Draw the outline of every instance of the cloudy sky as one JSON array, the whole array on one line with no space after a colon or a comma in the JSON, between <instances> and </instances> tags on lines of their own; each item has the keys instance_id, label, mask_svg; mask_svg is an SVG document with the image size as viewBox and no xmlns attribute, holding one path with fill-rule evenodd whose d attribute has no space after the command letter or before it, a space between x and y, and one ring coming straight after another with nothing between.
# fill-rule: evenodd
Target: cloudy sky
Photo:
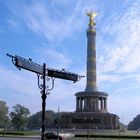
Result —
<instances>
[{"instance_id":1,"label":"cloudy sky","mask_svg":"<svg viewBox=\"0 0 140 140\"><path fill-rule=\"evenodd\" d=\"M6 56L6 53L8 53L21 56L27 59L32 58L34 62L42 65L45 61L47 67L58 69L64 68L68 71L77 73L81 75L86 75L86 53L87 45L86 30L88 26L88 18L85 11L95 10L99 14L96 18L96 30L97 34L96 39L97 61L97 76L98 90L106 92L109 94L108 101L108 111L118 115L123 123L127 124L138 114L140 114L140 38L140 0L83 0L48 0L50 1L42 0L38 1L32 0L1 0L0 3L0 78L0 100L5 100L10 111L13 105L20 104L29 108L32 114L41 110L41 96L40 91L37 85L37 78L36 74L23 70L20 71L12 64L11 59ZM70 81L55 79L55 86L47 98L46 109L57 111L58 105L61 111L75 111L75 93L79 91L85 91L86 77L80 81L74 84Z\"/></svg>"}]
</instances>

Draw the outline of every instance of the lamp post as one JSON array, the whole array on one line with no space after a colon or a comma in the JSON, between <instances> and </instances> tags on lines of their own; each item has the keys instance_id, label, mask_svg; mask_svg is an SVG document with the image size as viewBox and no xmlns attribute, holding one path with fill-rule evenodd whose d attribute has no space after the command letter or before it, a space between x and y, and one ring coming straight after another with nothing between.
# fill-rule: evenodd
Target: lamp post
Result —
<instances>
[{"instance_id":1,"label":"lamp post","mask_svg":"<svg viewBox=\"0 0 140 140\"><path fill-rule=\"evenodd\" d=\"M63 70L59 70L51 68L46 68L46 64L44 62L43 66L33 62L31 58L27 59L21 57L16 55L15 56L8 54L6 55L12 58L12 60L13 64L20 70L22 69L20 68L36 73L38 78L38 86L41 90L42 97L41 95L42 101L42 125L41 140L44 140L45 128L45 113L46 101L47 95L50 93L48 92L54 88L54 78L56 78L68 80L75 82L79 81L83 76L81 76L77 74L69 72L67 72ZM50 79L51 77L52 83L51 89L48 85L46 87L46 80L51 80ZM40 79L43 79L43 84L40 84ZM47 79L46 78L47 76Z\"/></svg>"},{"instance_id":2,"label":"lamp post","mask_svg":"<svg viewBox=\"0 0 140 140\"><path fill-rule=\"evenodd\" d=\"M46 65L44 62L43 67L43 86L42 97L41 95L42 99L42 129L41 140L44 140L45 126L45 114L46 100L46 94L45 90L46 86L45 88L46 82L46 76L45 78L46 70Z\"/></svg>"}]
</instances>

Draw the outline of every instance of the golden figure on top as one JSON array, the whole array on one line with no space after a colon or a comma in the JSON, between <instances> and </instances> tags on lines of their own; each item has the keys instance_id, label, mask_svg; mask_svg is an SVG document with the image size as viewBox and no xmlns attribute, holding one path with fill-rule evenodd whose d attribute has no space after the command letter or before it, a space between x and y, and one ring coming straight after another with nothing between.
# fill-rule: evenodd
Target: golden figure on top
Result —
<instances>
[{"instance_id":1,"label":"golden figure on top","mask_svg":"<svg viewBox=\"0 0 140 140\"><path fill-rule=\"evenodd\" d=\"M86 11L87 17L88 15L90 19L88 20L90 20L89 25L90 26L95 26L96 25L94 19L96 17L97 13L92 11L91 12L87 12L87 9Z\"/></svg>"}]
</instances>

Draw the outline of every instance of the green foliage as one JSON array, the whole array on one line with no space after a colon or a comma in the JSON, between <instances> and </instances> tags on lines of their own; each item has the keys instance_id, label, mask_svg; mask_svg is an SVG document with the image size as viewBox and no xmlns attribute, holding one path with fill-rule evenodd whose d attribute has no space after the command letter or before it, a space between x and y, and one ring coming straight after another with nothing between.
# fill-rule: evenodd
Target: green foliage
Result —
<instances>
[{"instance_id":1,"label":"green foliage","mask_svg":"<svg viewBox=\"0 0 140 140\"><path fill-rule=\"evenodd\" d=\"M22 132L10 131L0 131L0 135L16 135L20 136L18 135L22 136L25 134Z\"/></svg>"},{"instance_id":2,"label":"green foliage","mask_svg":"<svg viewBox=\"0 0 140 140\"><path fill-rule=\"evenodd\" d=\"M9 120L8 115L8 107L6 106L6 102L2 101L0 101L0 128L6 128L8 125Z\"/></svg>"},{"instance_id":3,"label":"green foliage","mask_svg":"<svg viewBox=\"0 0 140 140\"><path fill-rule=\"evenodd\" d=\"M135 139L140 139L140 136L124 135L103 135L105 134L99 135L86 135L80 134L76 134L75 137L78 138L98 138L111 139L109 138L114 139L118 139L122 138L123 140L126 139L132 139L130 140Z\"/></svg>"},{"instance_id":4,"label":"green foliage","mask_svg":"<svg viewBox=\"0 0 140 140\"><path fill-rule=\"evenodd\" d=\"M49 110L45 112L45 122L46 128L54 128L55 126L56 113L53 111Z\"/></svg>"},{"instance_id":5,"label":"green foliage","mask_svg":"<svg viewBox=\"0 0 140 140\"><path fill-rule=\"evenodd\" d=\"M36 128L40 128L41 126L42 120L41 116L41 112L37 112L37 113L29 117L28 122L28 128L31 129Z\"/></svg>"},{"instance_id":6,"label":"green foliage","mask_svg":"<svg viewBox=\"0 0 140 140\"><path fill-rule=\"evenodd\" d=\"M140 128L140 115L138 115L132 120L134 121L131 121L128 125L128 129L131 130L136 130Z\"/></svg>"},{"instance_id":7,"label":"green foliage","mask_svg":"<svg viewBox=\"0 0 140 140\"><path fill-rule=\"evenodd\" d=\"M28 117L30 113L29 109L28 109L25 107L18 104L15 106L13 106L13 110L10 114L11 121L15 129L20 130L25 129L28 121Z\"/></svg>"},{"instance_id":8,"label":"green foliage","mask_svg":"<svg viewBox=\"0 0 140 140\"><path fill-rule=\"evenodd\" d=\"M29 117L28 126L29 129L40 128L41 128L42 122L42 111L38 112L35 114ZM45 121L46 119L45 124L46 128L53 128L54 126L54 121L56 117L55 112L49 110L45 112Z\"/></svg>"},{"instance_id":9,"label":"green foliage","mask_svg":"<svg viewBox=\"0 0 140 140\"><path fill-rule=\"evenodd\" d=\"M27 136L34 136L32 135L36 136L34 135L40 135L40 132L26 131L15 131L11 130L13 131L7 130L0 130L0 135L3 135L1 136L5 135L9 135L12 136L10 135L17 136L24 136L22 135Z\"/></svg>"},{"instance_id":10,"label":"green foliage","mask_svg":"<svg viewBox=\"0 0 140 140\"><path fill-rule=\"evenodd\" d=\"M47 110L45 113L45 121L46 119L45 123L45 127L48 128L56 128L57 126L56 121L58 118L58 113L55 113L55 112L51 110ZM38 112L37 113L32 115L32 116L29 117L28 124L28 128L31 130L37 128L41 128L42 122L42 111ZM62 114L66 113L64 112L60 112L59 115L59 127L61 127L61 118Z\"/></svg>"}]
</instances>

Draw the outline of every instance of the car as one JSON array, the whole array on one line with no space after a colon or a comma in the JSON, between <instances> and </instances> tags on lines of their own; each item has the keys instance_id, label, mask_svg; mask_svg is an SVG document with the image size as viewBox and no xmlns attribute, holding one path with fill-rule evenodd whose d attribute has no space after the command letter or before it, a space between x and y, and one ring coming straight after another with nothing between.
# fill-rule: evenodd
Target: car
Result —
<instances>
[{"instance_id":1,"label":"car","mask_svg":"<svg viewBox=\"0 0 140 140\"><path fill-rule=\"evenodd\" d=\"M57 134L56 134L52 132L46 132L48 133L44 133L46 134L44 135L46 139L49 139L47 140L52 139L57 139ZM59 140L63 140L62 136L58 136L58 138Z\"/></svg>"}]
</instances>

